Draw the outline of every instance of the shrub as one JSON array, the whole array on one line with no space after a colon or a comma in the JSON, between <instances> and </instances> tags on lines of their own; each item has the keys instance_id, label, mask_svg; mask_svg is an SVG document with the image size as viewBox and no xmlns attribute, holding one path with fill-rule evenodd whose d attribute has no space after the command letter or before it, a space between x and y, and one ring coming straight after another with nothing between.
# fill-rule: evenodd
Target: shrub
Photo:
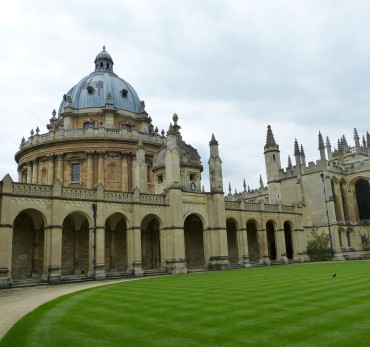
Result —
<instances>
[{"instance_id":1,"label":"shrub","mask_svg":"<svg viewBox=\"0 0 370 347\"><path fill-rule=\"evenodd\" d=\"M329 245L329 235L323 232L320 234L314 231L311 232L312 236L312 239L308 241L307 249L307 253L309 256L311 261L326 261L331 260L332 256L332 251Z\"/></svg>"}]
</instances>

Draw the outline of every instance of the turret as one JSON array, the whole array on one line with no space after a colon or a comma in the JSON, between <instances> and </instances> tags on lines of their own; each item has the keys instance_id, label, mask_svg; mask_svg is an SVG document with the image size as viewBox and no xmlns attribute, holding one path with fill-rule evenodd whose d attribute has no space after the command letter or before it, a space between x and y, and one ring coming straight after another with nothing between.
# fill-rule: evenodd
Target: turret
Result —
<instances>
[{"instance_id":1,"label":"turret","mask_svg":"<svg viewBox=\"0 0 370 347\"><path fill-rule=\"evenodd\" d=\"M300 155L299 145L297 139L295 139L294 144L294 153L296 165L297 168L300 168L301 164Z\"/></svg>"},{"instance_id":2,"label":"turret","mask_svg":"<svg viewBox=\"0 0 370 347\"><path fill-rule=\"evenodd\" d=\"M210 148L210 157L208 163L209 167L210 183L210 191L213 192L223 193L222 170L222 162L219 156L218 142L216 140L214 134L212 134L212 136L211 140L209 144Z\"/></svg>"},{"instance_id":3,"label":"turret","mask_svg":"<svg viewBox=\"0 0 370 347\"><path fill-rule=\"evenodd\" d=\"M301 163L304 168L306 165L306 161L304 149L302 144L301 143L300 151L301 159Z\"/></svg>"},{"instance_id":4,"label":"turret","mask_svg":"<svg viewBox=\"0 0 370 347\"><path fill-rule=\"evenodd\" d=\"M177 149L177 133L172 124L170 123L169 129L167 133L167 147L165 153L165 168L166 186L167 188L172 187L180 187L180 157L179 153Z\"/></svg>"},{"instance_id":5,"label":"turret","mask_svg":"<svg viewBox=\"0 0 370 347\"><path fill-rule=\"evenodd\" d=\"M267 132L266 143L264 147L265 163L267 180L267 184L269 189L269 195L271 203L278 203L281 199L281 187L279 173L281 169L280 154L279 147L275 141L270 125L268 125Z\"/></svg>"}]
</instances>

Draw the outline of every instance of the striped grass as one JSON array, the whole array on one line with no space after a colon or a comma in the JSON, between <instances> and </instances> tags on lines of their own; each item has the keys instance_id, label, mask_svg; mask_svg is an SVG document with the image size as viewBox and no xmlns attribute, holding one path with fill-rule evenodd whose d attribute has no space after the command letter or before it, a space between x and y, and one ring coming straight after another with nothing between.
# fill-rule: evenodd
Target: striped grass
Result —
<instances>
[{"instance_id":1,"label":"striped grass","mask_svg":"<svg viewBox=\"0 0 370 347\"><path fill-rule=\"evenodd\" d=\"M90 289L64 296L43 305L20 320L0 342L0 346L175 346L370 346L370 261L334 262L311 264L303 264L212 272L190 275L180 275L125 282ZM337 277L332 276L336 271Z\"/></svg>"}]
</instances>

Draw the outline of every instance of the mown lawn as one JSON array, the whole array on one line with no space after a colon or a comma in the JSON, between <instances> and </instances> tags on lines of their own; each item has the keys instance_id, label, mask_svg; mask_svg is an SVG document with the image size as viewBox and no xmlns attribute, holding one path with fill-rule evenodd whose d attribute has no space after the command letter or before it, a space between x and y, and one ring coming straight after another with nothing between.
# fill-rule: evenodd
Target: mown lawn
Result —
<instances>
[{"instance_id":1,"label":"mown lawn","mask_svg":"<svg viewBox=\"0 0 370 347\"><path fill-rule=\"evenodd\" d=\"M40 307L23 318L11 329L1 342L0 346L143 346L332 346L370 346L370 261L354 261L350 262L332 262L316 264L303 264L212 272L190 275L168 276L120 283L86 290L59 298Z\"/></svg>"}]
</instances>

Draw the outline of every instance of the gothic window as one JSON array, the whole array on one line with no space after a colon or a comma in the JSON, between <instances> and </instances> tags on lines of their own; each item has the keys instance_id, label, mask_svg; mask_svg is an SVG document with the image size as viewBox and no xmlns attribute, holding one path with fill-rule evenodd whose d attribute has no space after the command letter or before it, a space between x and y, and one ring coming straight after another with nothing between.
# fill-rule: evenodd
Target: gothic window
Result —
<instances>
[{"instance_id":1,"label":"gothic window","mask_svg":"<svg viewBox=\"0 0 370 347\"><path fill-rule=\"evenodd\" d=\"M163 175L159 175L157 176L158 178L158 184L162 184L163 182Z\"/></svg>"},{"instance_id":2,"label":"gothic window","mask_svg":"<svg viewBox=\"0 0 370 347\"><path fill-rule=\"evenodd\" d=\"M356 194L359 219L362 220L370 219L370 191L369 182L363 179L362 179L357 182L355 186Z\"/></svg>"},{"instance_id":3,"label":"gothic window","mask_svg":"<svg viewBox=\"0 0 370 347\"><path fill-rule=\"evenodd\" d=\"M109 164L108 165L108 181L111 182L117 182L117 167L116 163L112 162Z\"/></svg>"},{"instance_id":4,"label":"gothic window","mask_svg":"<svg viewBox=\"0 0 370 347\"><path fill-rule=\"evenodd\" d=\"M80 182L80 163L73 163L71 167L71 181L74 182Z\"/></svg>"}]
</instances>

